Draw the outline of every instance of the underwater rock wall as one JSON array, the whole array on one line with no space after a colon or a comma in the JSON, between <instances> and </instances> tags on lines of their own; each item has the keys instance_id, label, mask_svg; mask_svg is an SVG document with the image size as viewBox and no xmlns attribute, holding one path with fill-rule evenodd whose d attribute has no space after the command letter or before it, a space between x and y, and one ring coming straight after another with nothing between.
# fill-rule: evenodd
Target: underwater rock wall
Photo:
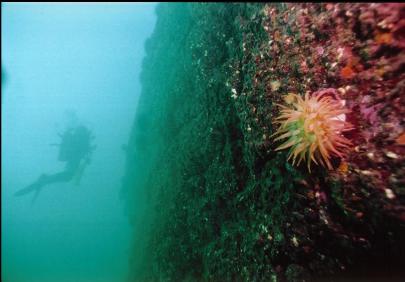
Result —
<instances>
[{"instance_id":1,"label":"underwater rock wall","mask_svg":"<svg viewBox=\"0 0 405 282\"><path fill-rule=\"evenodd\" d=\"M141 78L142 90L130 141L127 147L127 172L123 180L122 194L127 203L127 210L134 227L134 251L131 263L132 280L139 281L305 281L330 277L350 278L361 277L397 278L404 274L402 262L405 258L405 169L404 165L405 107L404 82L405 4L279 4L167 3L158 5L156 29L145 45L146 51ZM343 155L331 158L332 170L314 163L310 173L305 163L294 167L287 158L289 150L275 150L279 144L272 135L278 127L274 122L281 112L278 105L288 102L289 93L302 95L328 90L349 110L344 119L354 128L343 135L352 143Z\"/></svg>"}]
</instances>

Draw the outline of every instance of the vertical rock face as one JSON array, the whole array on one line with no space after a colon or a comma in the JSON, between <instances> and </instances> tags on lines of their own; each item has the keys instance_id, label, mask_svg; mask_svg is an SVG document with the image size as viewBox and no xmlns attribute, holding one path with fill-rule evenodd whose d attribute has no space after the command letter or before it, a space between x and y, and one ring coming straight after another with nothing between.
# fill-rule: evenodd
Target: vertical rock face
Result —
<instances>
[{"instance_id":1,"label":"vertical rock face","mask_svg":"<svg viewBox=\"0 0 405 282\"><path fill-rule=\"evenodd\" d=\"M134 251L131 263L133 281L305 281L332 276L344 278L355 278L367 275L371 278L394 279L404 275L401 264L405 259L405 196L404 138L405 94L404 88L405 6L401 4L182 4L160 4L157 9L158 18L154 34L145 44L146 51L141 78L142 91L131 137L127 149L127 172L123 180L122 194L127 202L128 213L134 225ZM338 158L332 158L330 169L314 165L309 173L305 165L293 166L287 161L288 150L274 151L280 145L272 136L277 129L273 122L280 114L276 104L288 103L292 93L302 96L328 91L351 111L344 117L353 127L352 131L341 133L353 144Z\"/></svg>"}]
</instances>

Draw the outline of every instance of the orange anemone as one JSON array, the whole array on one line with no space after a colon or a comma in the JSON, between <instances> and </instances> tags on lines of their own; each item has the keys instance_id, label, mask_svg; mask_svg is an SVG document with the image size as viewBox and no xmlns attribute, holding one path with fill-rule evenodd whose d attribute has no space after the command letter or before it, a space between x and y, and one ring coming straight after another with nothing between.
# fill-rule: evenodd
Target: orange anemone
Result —
<instances>
[{"instance_id":1,"label":"orange anemone","mask_svg":"<svg viewBox=\"0 0 405 282\"><path fill-rule=\"evenodd\" d=\"M281 115L276 119L275 123L280 125L278 129L273 136L278 136L275 141L285 139L285 142L275 149L277 150L290 149L288 160L292 159L293 165L299 165L302 160L307 162L309 172L312 160L315 164L320 164L332 170L330 159L334 156L342 158L349 147L351 142L341 134L352 129L351 125L345 121L345 114L349 112L340 101L324 94L331 92L323 90L315 93L311 96L307 93L304 98L296 94L292 93L288 93L288 105L278 105L281 109Z\"/></svg>"}]
</instances>

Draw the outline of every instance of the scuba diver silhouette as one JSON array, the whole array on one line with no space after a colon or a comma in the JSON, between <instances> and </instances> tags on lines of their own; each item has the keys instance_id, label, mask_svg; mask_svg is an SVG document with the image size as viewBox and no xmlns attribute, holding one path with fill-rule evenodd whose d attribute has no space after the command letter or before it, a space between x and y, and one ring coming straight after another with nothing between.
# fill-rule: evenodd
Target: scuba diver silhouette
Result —
<instances>
[{"instance_id":1,"label":"scuba diver silhouette","mask_svg":"<svg viewBox=\"0 0 405 282\"><path fill-rule=\"evenodd\" d=\"M75 178L77 184L79 183L85 167L90 163L90 159L92 152L95 148L95 146L91 146L91 140L95 138L85 126L78 126L75 128L70 128L65 131L63 135L59 134L62 139L61 144L49 144L53 146L59 146L59 153L58 160L66 163L64 171L58 173L47 175L48 174L43 174L33 183L27 187L18 191L13 195L18 196L22 196L34 191L36 192L33 200L34 202L42 187L54 183L63 182L67 182Z\"/></svg>"}]
</instances>

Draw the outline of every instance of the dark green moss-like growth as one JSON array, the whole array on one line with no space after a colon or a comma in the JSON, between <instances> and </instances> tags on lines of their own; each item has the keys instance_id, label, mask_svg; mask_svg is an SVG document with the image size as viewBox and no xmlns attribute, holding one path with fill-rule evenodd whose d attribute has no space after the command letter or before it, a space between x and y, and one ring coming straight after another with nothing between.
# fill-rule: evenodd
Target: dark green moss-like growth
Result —
<instances>
[{"instance_id":1,"label":"dark green moss-like growth","mask_svg":"<svg viewBox=\"0 0 405 282\"><path fill-rule=\"evenodd\" d=\"M338 180L332 181L325 170L317 167L310 176L306 169L292 167L286 160L286 152L274 152L275 146L271 141L273 115L277 114L274 104L280 102L282 95L291 91L298 92L321 88L321 75L304 76L297 50L306 42L305 48L311 49L306 37L302 43L296 27L295 10L285 4L231 4L172 3L157 5L158 19L154 33L145 45L146 51L141 78L142 91L131 137L127 149L127 172L123 180L122 194L127 203L127 210L134 227L134 251L131 263L131 280L139 281L301 281L336 273L361 260L369 254L378 253L388 235L374 229L388 220L378 212L378 206L368 206L366 195L361 202L368 212L365 220L347 210L347 200L344 188ZM404 228L394 220L383 226L391 236L390 248L400 241ZM315 38L326 40L328 34L313 31ZM315 15L324 11L324 4L311 10ZM290 50L279 48L287 42Z\"/></svg>"}]
</instances>

